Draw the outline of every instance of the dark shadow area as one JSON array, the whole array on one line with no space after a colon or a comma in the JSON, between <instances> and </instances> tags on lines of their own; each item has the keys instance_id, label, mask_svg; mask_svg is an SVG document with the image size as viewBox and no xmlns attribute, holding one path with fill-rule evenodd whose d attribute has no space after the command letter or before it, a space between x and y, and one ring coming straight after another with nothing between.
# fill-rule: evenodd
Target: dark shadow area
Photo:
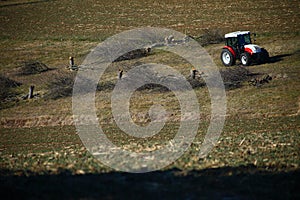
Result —
<instances>
[{"instance_id":1,"label":"dark shadow area","mask_svg":"<svg viewBox=\"0 0 300 200\"><path fill-rule=\"evenodd\" d=\"M118 172L114 172L99 174L73 175L68 171L64 171L57 175L41 175L17 176L7 175L13 172L1 170L2 177L0 177L1 197L5 197L11 199L300 199L299 184L300 170L289 172L274 172L270 169L266 171L250 164L249 166L231 167L227 167L211 169L207 169L199 171L183 171L176 169L140 174L133 174Z\"/></svg>"},{"instance_id":2,"label":"dark shadow area","mask_svg":"<svg viewBox=\"0 0 300 200\"><path fill-rule=\"evenodd\" d=\"M283 60L283 58L294 55L292 54L280 54L282 55L278 55L270 57L268 62L266 63L275 63Z\"/></svg>"},{"instance_id":3,"label":"dark shadow area","mask_svg":"<svg viewBox=\"0 0 300 200\"><path fill-rule=\"evenodd\" d=\"M16 3L13 3L4 5L0 5L0 8L6 7L10 7L24 5L28 5L33 4L42 3L50 1L54 1L52 0L41 0L37 1L25 2Z\"/></svg>"}]
</instances>

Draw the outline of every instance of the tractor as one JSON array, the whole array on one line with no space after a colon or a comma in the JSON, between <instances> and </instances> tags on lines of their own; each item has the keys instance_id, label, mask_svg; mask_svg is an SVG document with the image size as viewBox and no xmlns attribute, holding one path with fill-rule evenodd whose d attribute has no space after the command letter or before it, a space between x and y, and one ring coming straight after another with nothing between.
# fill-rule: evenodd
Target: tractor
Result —
<instances>
[{"instance_id":1,"label":"tractor","mask_svg":"<svg viewBox=\"0 0 300 200\"><path fill-rule=\"evenodd\" d=\"M222 63L226 66L231 66L235 64L237 59L241 60L240 61L243 66L248 66L253 62L260 63L264 63L268 62L269 58L269 56L268 51L263 48L259 47L258 45L252 44L251 40L250 33L249 31L238 31L234 32L225 34L225 45L222 50L220 58L221 58Z\"/></svg>"}]
</instances>

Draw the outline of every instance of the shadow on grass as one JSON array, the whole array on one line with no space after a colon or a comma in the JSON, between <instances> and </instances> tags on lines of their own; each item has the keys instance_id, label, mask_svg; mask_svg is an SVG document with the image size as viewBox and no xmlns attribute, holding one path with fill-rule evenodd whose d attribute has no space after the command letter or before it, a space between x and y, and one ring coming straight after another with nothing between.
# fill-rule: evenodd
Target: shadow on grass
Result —
<instances>
[{"instance_id":1,"label":"shadow on grass","mask_svg":"<svg viewBox=\"0 0 300 200\"><path fill-rule=\"evenodd\" d=\"M73 175L67 170L58 175L10 176L6 174L11 172L2 170L0 179L1 189L1 197L6 197L12 199L43 199L47 198L54 199L299 199L300 193L297 187L300 176L300 171L284 172L275 172L259 169L252 165L247 166L233 167L227 167L211 169L207 169L199 171L181 171L177 169L140 174L133 174L118 172L114 172L99 174Z\"/></svg>"},{"instance_id":2,"label":"shadow on grass","mask_svg":"<svg viewBox=\"0 0 300 200\"><path fill-rule=\"evenodd\" d=\"M280 54L282 55L278 55L270 57L268 63L275 63L283 60L283 58L294 55L292 54Z\"/></svg>"}]
</instances>

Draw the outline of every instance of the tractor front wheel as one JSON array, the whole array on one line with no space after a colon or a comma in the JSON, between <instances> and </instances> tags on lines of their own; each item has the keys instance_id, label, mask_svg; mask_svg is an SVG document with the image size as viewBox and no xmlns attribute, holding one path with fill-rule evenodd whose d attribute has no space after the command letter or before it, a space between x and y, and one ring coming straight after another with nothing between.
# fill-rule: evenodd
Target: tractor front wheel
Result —
<instances>
[{"instance_id":1,"label":"tractor front wheel","mask_svg":"<svg viewBox=\"0 0 300 200\"><path fill-rule=\"evenodd\" d=\"M240 58L242 65L247 66L249 66L251 63L251 58L249 53L245 52L246 53L242 53L240 57Z\"/></svg>"},{"instance_id":2,"label":"tractor front wheel","mask_svg":"<svg viewBox=\"0 0 300 200\"><path fill-rule=\"evenodd\" d=\"M234 61L234 57L231 52L227 49L223 49L221 53L221 57L222 63L226 66L231 66L235 63Z\"/></svg>"}]
</instances>

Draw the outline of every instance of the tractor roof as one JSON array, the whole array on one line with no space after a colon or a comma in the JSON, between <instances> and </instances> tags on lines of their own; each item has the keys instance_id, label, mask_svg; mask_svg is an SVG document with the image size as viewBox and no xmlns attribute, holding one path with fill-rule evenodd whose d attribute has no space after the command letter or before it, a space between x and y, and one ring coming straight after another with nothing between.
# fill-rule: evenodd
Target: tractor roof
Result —
<instances>
[{"instance_id":1,"label":"tractor roof","mask_svg":"<svg viewBox=\"0 0 300 200\"><path fill-rule=\"evenodd\" d=\"M251 32L249 31L235 31L237 32L233 32L225 34L225 38L236 37L239 35L243 35L248 34Z\"/></svg>"}]
</instances>

